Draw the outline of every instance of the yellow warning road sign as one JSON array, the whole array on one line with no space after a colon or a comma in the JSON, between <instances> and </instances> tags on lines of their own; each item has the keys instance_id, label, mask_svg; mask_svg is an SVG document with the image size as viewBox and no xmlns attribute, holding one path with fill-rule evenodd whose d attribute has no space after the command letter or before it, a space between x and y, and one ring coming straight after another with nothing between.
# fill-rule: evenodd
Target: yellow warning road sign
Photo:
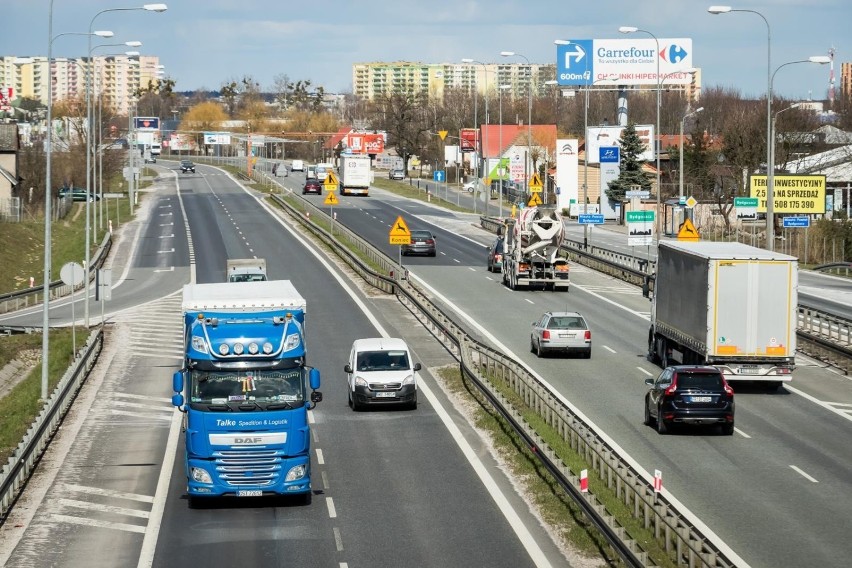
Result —
<instances>
[{"instance_id":1,"label":"yellow warning road sign","mask_svg":"<svg viewBox=\"0 0 852 568\"><path fill-rule=\"evenodd\" d=\"M699 234L691 220L687 218L681 226L676 237L680 240L699 240L700 238Z\"/></svg>"},{"instance_id":2,"label":"yellow warning road sign","mask_svg":"<svg viewBox=\"0 0 852 568\"><path fill-rule=\"evenodd\" d=\"M411 235L406 223L402 217L398 215L398 217L392 226L389 233L389 244L404 245L410 244Z\"/></svg>"},{"instance_id":3,"label":"yellow warning road sign","mask_svg":"<svg viewBox=\"0 0 852 568\"><path fill-rule=\"evenodd\" d=\"M438 133L442 141L445 140L446 137L448 133L448 131L444 130L440 130L442 131L438 131Z\"/></svg>"},{"instance_id":4,"label":"yellow warning road sign","mask_svg":"<svg viewBox=\"0 0 852 568\"><path fill-rule=\"evenodd\" d=\"M530 191L533 192L542 192L543 185L539 175L536 172L532 177L529 183Z\"/></svg>"},{"instance_id":5,"label":"yellow warning road sign","mask_svg":"<svg viewBox=\"0 0 852 568\"><path fill-rule=\"evenodd\" d=\"M527 205L531 207L534 206L541 205L542 201L539 193L533 193Z\"/></svg>"},{"instance_id":6,"label":"yellow warning road sign","mask_svg":"<svg viewBox=\"0 0 852 568\"><path fill-rule=\"evenodd\" d=\"M329 191L324 201L325 206L326 205L335 205L339 204L339 201L334 191Z\"/></svg>"},{"instance_id":7,"label":"yellow warning road sign","mask_svg":"<svg viewBox=\"0 0 852 568\"><path fill-rule=\"evenodd\" d=\"M338 179L333 172L329 171L324 181L324 185L326 189L330 190L338 188L339 183Z\"/></svg>"}]
</instances>

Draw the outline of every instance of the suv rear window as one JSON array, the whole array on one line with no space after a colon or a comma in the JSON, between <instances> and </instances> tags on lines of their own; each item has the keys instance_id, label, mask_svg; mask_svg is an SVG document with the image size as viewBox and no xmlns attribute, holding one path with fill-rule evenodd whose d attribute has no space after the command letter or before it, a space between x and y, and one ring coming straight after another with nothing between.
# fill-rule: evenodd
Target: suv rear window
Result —
<instances>
[{"instance_id":1,"label":"suv rear window","mask_svg":"<svg viewBox=\"0 0 852 568\"><path fill-rule=\"evenodd\" d=\"M721 373L693 372L683 372L678 372L676 380L678 388L690 388L712 390L723 390Z\"/></svg>"}]
</instances>

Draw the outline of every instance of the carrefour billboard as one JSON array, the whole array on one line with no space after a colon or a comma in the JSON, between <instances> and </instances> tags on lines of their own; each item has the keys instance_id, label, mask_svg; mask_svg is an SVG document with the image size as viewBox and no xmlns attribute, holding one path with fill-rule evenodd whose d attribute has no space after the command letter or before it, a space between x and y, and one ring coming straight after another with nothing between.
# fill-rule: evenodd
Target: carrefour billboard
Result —
<instances>
[{"instance_id":1,"label":"carrefour billboard","mask_svg":"<svg viewBox=\"0 0 852 568\"><path fill-rule=\"evenodd\" d=\"M637 36L626 39L600 39L570 40L564 45L557 45L556 56L557 81L559 85L592 85L603 80L612 79L613 84L626 85L657 85L658 79L666 85L690 84L693 76L686 71L692 67L692 38L661 38L657 40Z\"/></svg>"}]
</instances>

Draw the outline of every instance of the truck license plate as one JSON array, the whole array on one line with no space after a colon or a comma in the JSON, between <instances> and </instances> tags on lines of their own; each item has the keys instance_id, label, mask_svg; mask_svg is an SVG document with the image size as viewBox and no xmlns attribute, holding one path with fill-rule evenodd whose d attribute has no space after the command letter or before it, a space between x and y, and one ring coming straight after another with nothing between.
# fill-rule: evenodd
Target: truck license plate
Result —
<instances>
[{"instance_id":1,"label":"truck license plate","mask_svg":"<svg viewBox=\"0 0 852 568\"><path fill-rule=\"evenodd\" d=\"M756 367L740 367L739 371L741 375L742 374L758 374L760 370Z\"/></svg>"},{"instance_id":2,"label":"truck license plate","mask_svg":"<svg viewBox=\"0 0 852 568\"><path fill-rule=\"evenodd\" d=\"M262 496L262 490L237 490L237 497L257 497Z\"/></svg>"},{"instance_id":3,"label":"truck license plate","mask_svg":"<svg viewBox=\"0 0 852 568\"><path fill-rule=\"evenodd\" d=\"M390 391L388 392L377 392L376 395L377 398L392 398L396 396L395 392Z\"/></svg>"}]
</instances>

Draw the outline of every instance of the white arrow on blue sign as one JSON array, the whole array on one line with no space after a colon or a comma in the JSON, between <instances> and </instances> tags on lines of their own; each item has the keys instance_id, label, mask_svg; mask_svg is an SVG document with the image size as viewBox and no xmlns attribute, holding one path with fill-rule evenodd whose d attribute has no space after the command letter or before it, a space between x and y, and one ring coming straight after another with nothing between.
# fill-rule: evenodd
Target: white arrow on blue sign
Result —
<instances>
[{"instance_id":1,"label":"white arrow on blue sign","mask_svg":"<svg viewBox=\"0 0 852 568\"><path fill-rule=\"evenodd\" d=\"M433 181L439 182L443 182L445 178L445 172L442 170L438 170L433 172Z\"/></svg>"}]
</instances>

